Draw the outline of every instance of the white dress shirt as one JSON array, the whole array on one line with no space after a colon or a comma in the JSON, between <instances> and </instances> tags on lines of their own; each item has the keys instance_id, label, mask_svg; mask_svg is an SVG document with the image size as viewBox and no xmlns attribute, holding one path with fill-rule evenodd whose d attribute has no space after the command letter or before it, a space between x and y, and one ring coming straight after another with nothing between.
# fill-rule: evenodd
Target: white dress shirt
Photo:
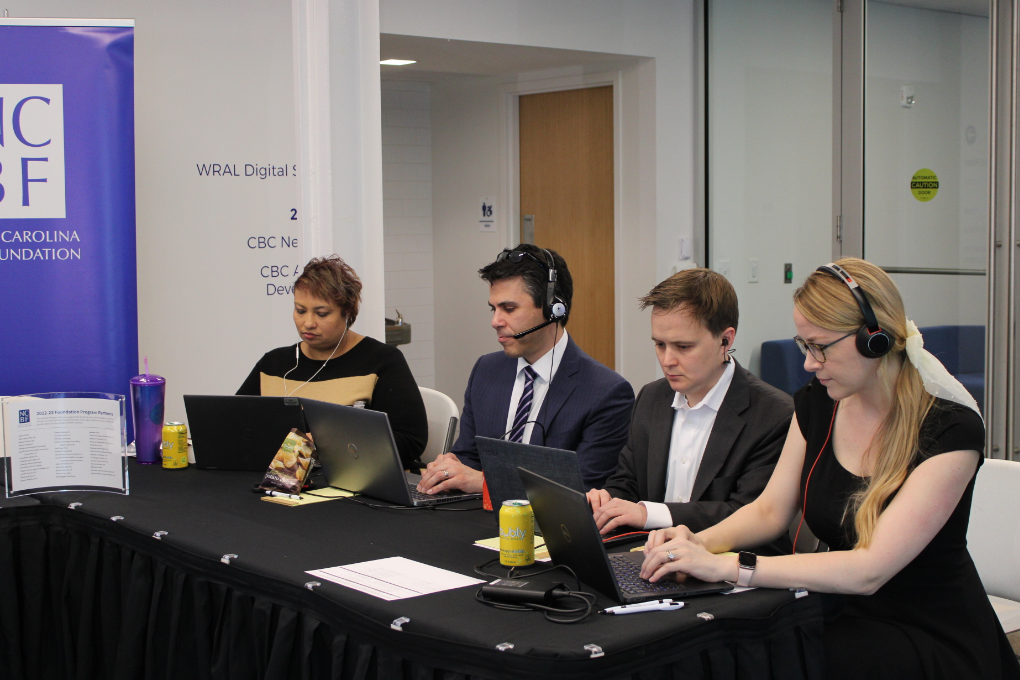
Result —
<instances>
[{"instance_id":1,"label":"white dress shirt","mask_svg":"<svg viewBox=\"0 0 1020 680\"><path fill-rule=\"evenodd\" d=\"M534 424L529 421L534 421L539 414L550 383L558 368L568 343L568 335L564 328L561 337L553 348L535 362L531 367L537 373L533 385L533 399L528 419L529 423L524 427L522 443L529 444ZM525 358L519 357L516 378L511 396L506 428L507 434L513 427L518 405L522 396L526 379L525 368L529 365ZM546 433L540 433L540 440L544 445Z\"/></svg>"},{"instance_id":2,"label":"white dress shirt","mask_svg":"<svg viewBox=\"0 0 1020 680\"><path fill-rule=\"evenodd\" d=\"M701 401L694 407L689 406L686 396L676 392L672 406L675 410L671 436L664 503L641 501L647 511L647 519L643 529L648 530L673 526L672 517L665 502L689 502L698 471L719 410L731 383L736 363L730 359L721 377Z\"/></svg>"}]
</instances>

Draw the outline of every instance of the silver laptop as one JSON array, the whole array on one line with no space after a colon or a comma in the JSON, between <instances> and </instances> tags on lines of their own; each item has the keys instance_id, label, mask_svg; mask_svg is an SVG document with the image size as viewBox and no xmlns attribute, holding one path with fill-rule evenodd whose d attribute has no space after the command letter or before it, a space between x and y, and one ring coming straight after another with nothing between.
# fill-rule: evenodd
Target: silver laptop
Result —
<instances>
[{"instance_id":1,"label":"silver laptop","mask_svg":"<svg viewBox=\"0 0 1020 680\"><path fill-rule=\"evenodd\" d=\"M687 575L682 582L664 580L654 583L640 577L640 570L644 557L644 552L607 553L585 495L520 467L519 473L537 522L546 528L544 536L552 561L556 564L569 566L584 583L606 596L624 604L663 598L688 597L720 592L732 589L730 584L723 582L705 582Z\"/></svg>"},{"instance_id":2,"label":"silver laptop","mask_svg":"<svg viewBox=\"0 0 1020 680\"><path fill-rule=\"evenodd\" d=\"M327 483L331 486L404 506L424 506L480 498L481 494L468 494L460 492L442 492L432 495L420 493L415 488L421 477L412 473L405 473L394 441L387 414L380 412L303 398L301 402L309 431L313 437Z\"/></svg>"}]
</instances>

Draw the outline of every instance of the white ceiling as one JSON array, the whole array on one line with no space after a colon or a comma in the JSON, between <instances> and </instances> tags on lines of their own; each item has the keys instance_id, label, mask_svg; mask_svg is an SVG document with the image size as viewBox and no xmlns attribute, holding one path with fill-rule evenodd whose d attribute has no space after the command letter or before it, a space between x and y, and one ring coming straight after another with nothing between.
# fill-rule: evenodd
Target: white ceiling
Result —
<instances>
[{"instance_id":1,"label":"white ceiling","mask_svg":"<svg viewBox=\"0 0 1020 680\"><path fill-rule=\"evenodd\" d=\"M418 63L404 66L381 66L382 80L414 80L430 82L448 81L483 76L509 76L514 74L570 67L579 67L625 61L636 58L628 55L517 45L456 40L382 33L380 37L380 59L413 59ZM895 5L981 16L989 16L989 0L873 0Z\"/></svg>"},{"instance_id":2,"label":"white ceiling","mask_svg":"<svg viewBox=\"0 0 1020 680\"><path fill-rule=\"evenodd\" d=\"M505 44L431 38L382 33L380 37L380 59L413 59L418 63L404 66L381 66L382 80L419 80L432 82L478 76L501 76L559 68L618 62L634 58L626 55Z\"/></svg>"}]
</instances>

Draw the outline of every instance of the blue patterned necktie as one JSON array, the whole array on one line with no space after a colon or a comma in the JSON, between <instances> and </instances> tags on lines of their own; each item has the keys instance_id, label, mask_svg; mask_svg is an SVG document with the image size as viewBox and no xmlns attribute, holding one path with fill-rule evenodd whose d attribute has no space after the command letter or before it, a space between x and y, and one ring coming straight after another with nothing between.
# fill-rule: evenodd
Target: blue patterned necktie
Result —
<instances>
[{"instance_id":1,"label":"blue patterned necktie","mask_svg":"<svg viewBox=\"0 0 1020 680\"><path fill-rule=\"evenodd\" d=\"M537 374L531 366L526 366L524 370L526 374L524 388L519 401L512 429L510 434L509 441L514 442L522 442L525 429L531 410L534 394L534 381Z\"/></svg>"}]
</instances>

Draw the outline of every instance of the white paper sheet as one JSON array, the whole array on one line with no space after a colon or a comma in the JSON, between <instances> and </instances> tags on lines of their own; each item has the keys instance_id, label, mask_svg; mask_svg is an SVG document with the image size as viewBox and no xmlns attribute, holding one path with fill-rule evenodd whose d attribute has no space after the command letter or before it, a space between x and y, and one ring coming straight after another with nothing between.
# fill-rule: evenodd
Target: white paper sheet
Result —
<instances>
[{"instance_id":1,"label":"white paper sheet","mask_svg":"<svg viewBox=\"0 0 1020 680\"><path fill-rule=\"evenodd\" d=\"M391 557L382 559L305 572L313 576L336 583L385 600L398 600L483 583L481 579L473 578L401 557Z\"/></svg>"},{"instance_id":2,"label":"white paper sheet","mask_svg":"<svg viewBox=\"0 0 1020 680\"><path fill-rule=\"evenodd\" d=\"M50 488L59 489L75 486L89 486L123 489L123 463L121 436L122 421L119 402L113 400L88 398L42 399L13 398L5 400L3 405L6 422L5 442L11 470L10 491L15 492L30 489Z\"/></svg>"}]
</instances>

